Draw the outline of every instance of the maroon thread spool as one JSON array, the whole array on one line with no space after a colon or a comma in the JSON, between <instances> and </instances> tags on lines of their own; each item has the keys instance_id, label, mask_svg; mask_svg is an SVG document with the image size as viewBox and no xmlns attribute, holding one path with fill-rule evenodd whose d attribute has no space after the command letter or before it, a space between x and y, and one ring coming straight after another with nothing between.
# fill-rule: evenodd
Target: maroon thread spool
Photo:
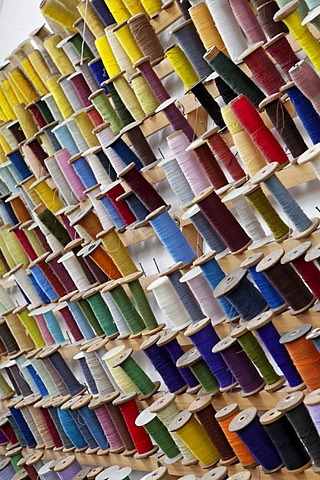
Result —
<instances>
[{"instance_id":1,"label":"maroon thread spool","mask_svg":"<svg viewBox=\"0 0 320 480\"><path fill-rule=\"evenodd\" d=\"M201 211L205 216L211 225L219 234L233 254L241 254L252 242L252 241L232 214L221 201L214 191L214 187L209 187L198 196L194 198L193 203L198 205Z\"/></svg>"},{"instance_id":2,"label":"maroon thread spool","mask_svg":"<svg viewBox=\"0 0 320 480\"><path fill-rule=\"evenodd\" d=\"M0 421L0 429L4 436L5 436L9 443L8 442L7 448L10 449L17 447L19 444L19 440L18 440L14 431L9 421L8 420L7 415L4 415ZM12 394L11 397L13 396Z\"/></svg>"},{"instance_id":3,"label":"maroon thread spool","mask_svg":"<svg viewBox=\"0 0 320 480\"><path fill-rule=\"evenodd\" d=\"M83 336L73 316L66 303L62 302L57 304L53 311L59 313L71 334L73 338L76 342L83 340Z\"/></svg>"},{"instance_id":4,"label":"maroon thread spool","mask_svg":"<svg viewBox=\"0 0 320 480\"><path fill-rule=\"evenodd\" d=\"M25 232L21 229L19 225L16 225L16 226L11 229L10 229L15 235L20 244L31 262L37 259L38 256L28 238Z\"/></svg>"},{"instance_id":5,"label":"maroon thread spool","mask_svg":"<svg viewBox=\"0 0 320 480\"><path fill-rule=\"evenodd\" d=\"M118 212L120 216L124 222L127 227L136 221L136 218L132 212L129 208L124 200L117 200L118 197L125 193L125 191L123 187L119 181L111 183L104 192Z\"/></svg>"},{"instance_id":6,"label":"maroon thread spool","mask_svg":"<svg viewBox=\"0 0 320 480\"><path fill-rule=\"evenodd\" d=\"M44 161L48 156L42 147L37 139L33 138L27 140L22 147L22 150L25 156L27 162L32 171L37 179L48 174Z\"/></svg>"},{"instance_id":7,"label":"maroon thread spool","mask_svg":"<svg viewBox=\"0 0 320 480\"><path fill-rule=\"evenodd\" d=\"M18 144L19 144L25 141L26 139L26 138L22 130L18 121L17 121L10 123L7 127L7 128L12 134L16 140Z\"/></svg>"},{"instance_id":8,"label":"maroon thread spool","mask_svg":"<svg viewBox=\"0 0 320 480\"><path fill-rule=\"evenodd\" d=\"M276 62L280 66L282 70L287 76L288 79L290 80L289 72L290 68L294 67L299 61L299 59L296 54L291 47L286 37L285 33L280 33L274 37L262 47L267 51L267 52Z\"/></svg>"},{"instance_id":9,"label":"maroon thread spool","mask_svg":"<svg viewBox=\"0 0 320 480\"><path fill-rule=\"evenodd\" d=\"M64 267L63 263L58 263L58 260L62 257L63 253L61 252L54 252L46 256L45 261L49 266L58 279L65 289L66 293L70 293L77 289L75 284L68 272Z\"/></svg>"},{"instance_id":10,"label":"maroon thread spool","mask_svg":"<svg viewBox=\"0 0 320 480\"><path fill-rule=\"evenodd\" d=\"M178 131L182 130L187 137L190 142L192 142L196 136L196 134L188 121L184 116L179 109L175 104L176 100L175 98L169 98L156 109L155 113L163 112L167 118L170 124L174 131L178 132Z\"/></svg>"},{"instance_id":11,"label":"maroon thread spool","mask_svg":"<svg viewBox=\"0 0 320 480\"><path fill-rule=\"evenodd\" d=\"M100 246L102 240L98 241L94 242L83 247L77 254L78 259L81 257L89 269L94 278L100 285L105 283L110 280L108 274L93 260L92 256L94 256L94 251L97 251L98 247L101 252L102 248ZM105 252L105 258L107 255ZM111 274L111 271L108 272Z\"/></svg>"},{"instance_id":12,"label":"maroon thread spool","mask_svg":"<svg viewBox=\"0 0 320 480\"><path fill-rule=\"evenodd\" d=\"M88 107L91 105L91 101L89 100L89 96L90 96L92 92L83 75L80 71L68 76L68 80L72 85L83 107Z\"/></svg>"},{"instance_id":13,"label":"maroon thread spool","mask_svg":"<svg viewBox=\"0 0 320 480\"><path fill-rule=\"evenodd\" d=\"M63 448L63 444L58 431L49 413L48 409L51 404L51 402L50 401L48 406L48 399L44 398L35 403L33 407L35 409L39 409L43 417L45 424L47 428L50 433L54 447L52 448L56 451L61 451Z\"/></svg>"},{"instance_id":14,"label":"maroon thread spool","mask_svg":"<svg viewBox=\"0 0 320 480\"><path fill-rule=\"evenodd\" d=\"M148 84L154 95L160 104L170 99L170 95L153 69L149 57L143 57L136 62L133 67L138 69L142 74Z\"/></svg>"},{"instance_id":15,"label":"maroon thread spool","mask_svg":"<svg viewBox=\"0 0 320 480\"><path fill-rule=\"evenodd\" d=\"M31 103L26 106L26 108L30 113L32 117L39 129L40 129L46 126L48 124L47 123L39 109L36 104L36 103L39 99L35 100L37 101Z\"/></svg>"},{"instance_id":16,"label":"maroon thread spool","mask_svg":"<svg viewBox=\"0 0 320 480\"><path fill-rule=\"evenodd\" d=\"M60 281L56 276L53 271L50 267L48 263L46 263L46 260L48 256L48 252L39 257L33 262L30 265L30 269L34 266L38 266L46 278L57 295L58 297L62 297L68 293Z\"/></svg>"},{"instance_id":17,"label":"maroon thread spool","mask_svg":"<svg viewBox=\"0 0 320 480\"><path fill-rule=\"evenodd\" d=\"M139 122L132 122L121 129L120 133L121 135L126 134L132 145L132 148L143 164L144 166L153 167L157 160L150 146L139 125Z\"/></svg>"}]
</instances>

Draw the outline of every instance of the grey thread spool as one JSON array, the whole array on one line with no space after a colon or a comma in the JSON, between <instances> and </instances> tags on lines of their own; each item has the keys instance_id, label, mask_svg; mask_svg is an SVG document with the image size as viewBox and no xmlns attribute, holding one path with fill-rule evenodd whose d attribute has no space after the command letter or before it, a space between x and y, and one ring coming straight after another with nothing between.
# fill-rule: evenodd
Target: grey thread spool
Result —
<instances>
[{"instance_id":1,"label":"grey thread spool","mask_svg":"<svg viewBox=\"0 0 320 480\"><path fill-rule=\"evenodd\" d=\"M159 166L162 167L166 175L169 184L171 188L183 206L186 206L191 204L194 197L194 194L184 174L175 158L168 158L170 159L165 159L160 162Z\"/></svg>"}]
</instances>

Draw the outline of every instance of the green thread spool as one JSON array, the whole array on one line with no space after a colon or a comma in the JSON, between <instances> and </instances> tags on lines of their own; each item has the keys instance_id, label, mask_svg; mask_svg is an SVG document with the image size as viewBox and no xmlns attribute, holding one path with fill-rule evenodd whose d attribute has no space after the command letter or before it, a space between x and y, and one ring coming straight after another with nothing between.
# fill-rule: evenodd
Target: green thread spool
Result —
<instances>
[{"instance_id":1,"label":"green thread spool","mask_svg":"<svg viewBox=\"0 0 320 480\"><path fill-rule=\"evenodd\" d=\"M243 193L249 201L253 207L259 214L266 223L270 229L274 237L277 242L281 242L286 239L289 235L290 231L289 227L284 223L265 195L262 190L259 186L253 186Z\"/></svg>"},{"instance_id":2,"label":"green thread spool","mask_svg":"<svg viewBox=\"0 0 320 480\"><path fill-rule=\"evenodd\" d=\"M47 105L43 100L38 100L40 101L36 101L35 104L38 109L42 115L47 124L49 124L55 121L54 117L52 115L50 110Z\"/></svg>"},{"instance_id":3,"label":"green thread spool","mask_svg":"<svg viewBox=\"0 0 320 480\"><path fill-rule=\"evenodd\" d=\"M73 302L77 302L82 312L88 321L97 336L100 336L104 334L104 332L91 307L87 300L83 299L82 298L83 293L80 292L76 294L71 298L72 303Z\"/></svg>"},{"instance_id":4,"label":"green thread spool","mask_svg":"<svg viewBox=\"0 0 320 480\"><path fill-rule=\"evenodd\" d=\"M54 214L48 209L44 209L43 211L37 213L39 219L60 243L64 248L71 240L70 235L64 226L60 222Z\"/></svg>"},{"instance_id":5,"label":"green thread spool","mask_svg":"<svg viewBox=\"0 0 320 480\"><path fill-rule=\"evenodd\" d=\"M87 58L91 60L93 60L95 57L88 45L86 44L80 34L75 35L69 39L69 41L80 58Z\"/></svg>"},{"instance_id":6,"label":"green thread spool","mask_svg":"<svg viewBox=\"0 0 320 480\"><path fill-rule=\"evenodd\" d=\"M34 317L29 315L29 310L25 307L21 307L23 308L16 309L13 313L17 314L21 322L24 326L34 343L37 348L42 348L46 346L46 344L41 334L41 332Z\"/></svg>"},{"instance_id":7,"label":"green thread spool","mask_svg":"<svg viewBox=\"0 0 320 480\"><path fill-rule=\"evenodd\" d=\"M151 331L152 330L160 328L148 301L145 293L138 279L144 274L141 272L137 272L123 278L119 280L119 284L127 284L134 299L134 301L141 316L147 329Z\"/></svg>"},{"instance_id":8,"label":"green thread spool","mask_svg":"<svg viewBox=\"0 0 320 480\"><path fill-rule=\"evenodd\" d=\"M22 469L21 468L19 465L17 465L19 461L23 458L23 456L21 452L22 451L22 447L17 447L9 452L7 455L10 459L12 465L16 473L17 472Z\"/></svg>"},{"instance_id":9,"label":"green thread spool","mask_svg":"<svg viewBox=\"0 0 320 480\"><path fill-rule=\"evenodd\" d=\"M99 292L95 292L90 290L84 294L82 298L87 300L104 333L108 336L106 337L114 338L118 336L119 332L110 311L108 307L101 296Z\"/></svg>"},{"instance_id":10,"label":"green thread spool","mask_svg":"<svg viewBox=\"0 0 320 480\"><path fill-rule=\"evenodd\" d=\"M124 127L135 121L133 117L123 102L115 88L112 82L110 82L107 86L110 95L116 111L120 120L122 123L123 127Z\"/></svg>"},{"instance_id":11,"label":"green thread spool","mask_svg":"<svg viewBox=\"0 0 320 480\"><path fill-rule=\"evenodd\" d=\"M221 51L216 47L212 47L206 54L204 57L209 64L230 87L234 91L239 95L242 94L248 98L253 105L257 108L259 104L265 97L265 96L258 86L231 60Z\"/></svg>"},{"instance_id":12,"label":"green thread spool","mask_svg":"<svg viewBox=\"0 0 320 480\"><path fill-rule=\"evenodd\" d=\"M116 134L120 131L123 125L117 113L113 108L107 95L105 95L104 91L105 90L101 89L89 96L89 100L91 100L93 104L103 119L105 123L110 123L110 127L113 133Z\"/></svg>"},{"instance_id":13,"label":"green thread spool","mask_svg":"<svg viewBox=\"0 0 320 480\"><path fill-rule=\"evenodd\" d=\"M131 357L133 350L130 348L126 350L116 359L112 365L113 368L120 367L125 373L136 387L137 389L142 395L139 399L147 398L154 394L158 389L160 385L160 382L153 382L132 357Z\"/></svg>"},{"instance_id":14,"label":"green thread spool","mask_svg":"<svg viewBox=\"0 0 320 480\"><path fill-rule=\"evenodd\" d=\"M115 281L110 283L109 285L102 290L104 292L109 291L112 298L126 322L130 330L133 335L137 335L141 333L145 329L145 325L142 319L126 294L122 286Z\"/></svg>"},{"instance_id":15,"label":"green thread spool","mask_svg":"<svg viewBox=\"0 0 320 480\"><path fill-rule=\"evenodd\" d=\"M169 462L167 463L172 463L181 459L182 457L179 449L165 425L160 420L155 413L151 413L149 409L145 409L137 417L135 422L137 426L142 426L154 441L165 454Z\"/></svg>"},{"instance_id":16,"label":"green thread spool","mask_svg":"<svg viewBox=\"0 0 320 480\"><path fill-rule=\"evenodd\" d=\"M15 393L15 392L10 386L5 379L1 373L0 374L0 388L3 393L3 398L1 399L7 399L12 397Z\"/></svg>"},{"instance_id":17,"label":"green thread spool","mask_svg":"<svg viewBox=\"0 0 320 480\"><path fill-rule=\"evenodd\" d=\"M219 384L217 380L214 376L196 348L193 348L181 356L176 363L177 368L184 368L189 367L192 372L199 382L203 389L205 393L219 393Z\"/></svg>"},{"instance_id":18,"label":"green thread spool","mask_svg":"<svg viewBox=\"0 0 320 480\"><path fill-rule=\"evenodd\" d=\"M248 331L246 325L240 325L231 332L231 337L236 338L246 354L259 371L267 385L265 389L269 391L274 391L282 387L285 382L285 379L277 374L273 367L270 363L264 351L257 340L254 336L251 331Z\"/></svg>"}]
</instances>

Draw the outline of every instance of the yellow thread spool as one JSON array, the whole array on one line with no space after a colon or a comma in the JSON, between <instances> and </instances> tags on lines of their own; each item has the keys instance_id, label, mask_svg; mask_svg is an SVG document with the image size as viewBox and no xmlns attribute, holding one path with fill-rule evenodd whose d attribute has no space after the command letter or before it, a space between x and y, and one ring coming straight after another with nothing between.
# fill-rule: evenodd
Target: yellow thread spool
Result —
<instances>
[{"instance_id":1,"label":"yellow thread spool","mask_svg":"<svg viewBox=\"0 0 320 480\"><path fill-rule=\"evenodd\" d=\"M89 148L92 148L100 145L100 144L97 138L92 132L92 131L94 127L90 119L87 114L83 112L80 112L74 115L74 119Z\"/></svg>"},{"instance_id":2,"label":"yellow thread spool","mask_svg":"<svg viewBox=\"0 0 320 480\"><path fill-rule=\"evenodd\" d=\"M145 118L145 115L133 91L122 74L121 74L114 78L113 82L114 86L123 102L130 112L136 121L139 121Z\"/></svg>"},{"instance_id":3,"label":"yellow thread spool","mask_svg":"<svg viewBox=\"0 0 320 480\"><path fill-rule=\"evenodd\" d=\"M66 119L71 116L74 112L71 105L68 100L61 87L58 81L61 75L57 74L50 74L47 80L48 87L53 96L54 99L64 119Z\"/></svg>"},{"instance_id":4,"label":"yellow thread spool","mask_svg":"<svg viewBox=\"0 0 320 480\"><path fill-rule=\"evenodd\" d=\"M58 43L62 42L62 37L59 35L52 35L44 41L44 45L51 58L62 75L70 74L74 72L75 70L71 62L66 54L62 48L57 48Z\"/></svg>"},{"instance_id":5,"label":"yellow thread spool","mask_svg":"<svg viewBox=\"0 0 320 480\"><path fill-rule=\"evenodd\" d=\"M78 4L77 8L81 16L94 36L97 38L104 34L104 25L101 21L98 15L97 15L90 2L86 1L82 1L82 2Z\"/></svg>"},{"instance_id":6,"label":"yellow thread spool","mask_svg":"<svg viewBox=\"0 0 320 480\"><path fill-rule=\"evenodd\" d=\"M115 231L114 227L111 228L101 233L101 234L97 236L101 239L106 251L113 261L117 267L123 277L131 274L137 272L137 269L134 263L127 250L123 244L119 236Z\"/></svg>"},{"instance_id":7,"label":"yellow thread spool","mask_svg":"<svg viewBox=\"0 0 320 480\"><path fill-rule=\"evenodd\" d=\"M1 122L5 122L5 121L9 120L6 115L4 111L0 105L0 118Z\"/></svg>"},{"instance_id":8,"label":"yellow thread spool","mask_svg":"<svg viewBox=\"0 0 320 480\"><path fill-rule=\"evenodd\" d=\"M1 148L4 153L5 154L9 153L12 149L2 134L0 136L0 144ZM7 158L6 161L4 163L9 160Z\"/></svg>"},{"instance_id":9,"label":"yellow thread spool","mask_svg":"<svg viewBox=\"0 0 320 480\"><path fill-rule=\"evenodd\" d=\"M49 156L50 156L54 155L55 151L52 147L52 146L49 140L46 135L42 132L38 134L38 138L43 148Z\"/></svg>"},{"instance_id":10,"label":"yellow thread spool","mask_svg":"<svg viewBox=\"0 0 320 480\"><path fill-rule=\"evenodd\" d=\"M0 104L8 120L12 120L12 121L16 119L15 115L11 106L6 96L3 91L2 86L2 84L1 83L0 90Z\"/></svg>"},{"instance_id":11,"label":"yellow thread spool","mask_svg":"<svg viewBox=\"0 0 320 480\"><path fill-rule=\"evenodd\" d=\"M124 75L129 82L131 76L137 71L133 68L132 63L129 57L117 38L114 32L115 24L112 25L108 26L105 30L106 35L110 46L117 62L120 68L120 70L125 72Z\"/></svg>"},{"instance_id":12,"label":"yellow thread spool","mask_svg":"<svg viewBox=\"0 0 320 480\"><path fill-rule=\"evenodd\" d=\"M21 183L22 188L23 188L26 193L30 198L35 206L37 206L41 204L41 200L37 193L31 188L30 188L33 183L34 183L35 179L36 179L34 175L32 175L22 182Z\"/></svg>"},{"instance_id":13,"label":"yellow thread spool","mask_svg":"<svg viewBox=\"0 0 320 480\"><path fill-rule=\"evenodd\" d=\"M19 103L14 91L12 88L8 79L6 79L1 83L1 87L2 91L6 98L13 112L13 108L13 107ZM14 111L13 113L14 117L16 118Z\"/></svg>"},{"instance_id":14,"label":"yellow thread spool","mask_svg":"<svg viewBox=\"0 0 320 480\"><path fill-rule=\"evenodd\" d=\"M43 0L40 5L40 9L43 14L53 20L60 25L65 27L72 32L76 33L76 29L73 26L77 19L78 18L74 7L71 9L66 6L66 1L62 2L58 0Z\"/></svg>"},{"instance_id":15,"label":"yellow thread spool","mask_svg":"<svg viewBox=\"0 0 320 480\"><path fill-rule=\"evenodd\" d=\"M5 242L3 237L2 235L1 228L0 230L0 250L1 250L4 257L10 268L11 269L13 269L16 265L16 264L14 260L10 254L8 246Z\"/></svg>"},{"instance_id":16,"label":"yellow thread spool","mask_svg":"<svg viewBox=\"0 0 320 480\"><path fill-rule=\"evenodd\" d=\"M219 454L202 425L199 423L191 412L185 410L178 415L169 425L169 432L175 432L192 453L199 461L203 467L208 467L217 463L219 459Z\"/></svg>"},{"instance_id":17,"label":"yellow thread spool","mask_svg":"<svg viewBox=\"0 0 320 480\"><path fill-rule=\"evenodd\" d=\"M10 73L7 78L8 82L9 82L10 86L18 100L18 103L25 103L25 98L23 94L22 94L20 90L17 86L13 79L12 78Z\"/></svg>"},{"instance_id":18,"label":"yellow thread spool","mask_svg":"<svg viewBox=\"0 0 320 480\"><path fill-rule=\"evenodd\" d=\"M137 390L135 386L127 375L121 367L114 367L112 366L115 361L123 352L126 348L124 344L119 346L115 347L106 353L102 358L106 363L109 369L111 374L116 382L120 388L124 393L129 393Z\"/></svg>"},{"instance_id":19,"label":"yellow thread spool","mask_svg":"<svg viewBox=\"0 0 320 480\"><path fill-rule=\"evenodd\" d=\"M132 63L133 64L144 56L136 42L133 36L127 23L124 22L113 30L116 37L125 51L129 57Z\"/></svg>"},{"instance_id":20,"label":"yellow thread spool","mask_svg":"<svg viewBox=\"0 0 320 480\"><path fill-rule=\"evenodd\" d=\"M140 13L146 13L146 12L141 2L136 0L123 0L123 2L125 6L131 15L132 16L133 16Z\"/></svg>"},{"instance_id":21,"label":"yellow thread spool","mask_svg":"<svg viewBox=\"0 0 320 480\"><path fill-rule=\"evenodd\" d=\"M185 54L182 50L178 45L174 45L165 50L165 56L169 61L177 74L183 83L186 89L190 88L199 81L199 77Z\"/></svg>"},{"instance_id":22,"label":"yellow thread spool","mask_svg":"<svg viewBox=\"0 0 320 480\"><path fill-rule=\"evenodd\" d=\"M15 392L9 385L6 381L2 374L0 372L0 388L3 394L3 399L7 399L15 395Z\"/></svg>"},{"instance_id":23,"label":"yellow thread spool","mask_svg":"<svg viewBox=\"0 0 320 480\"><path fill-rule=\"evenodd\" d=\"M131 77L131 83L132 87L141 106L145 114L148 115L153 114L159 105L159 103L155 97L149 86L143 76L139 72Z\"/></svg>"},{"instance_id":24,"label":"yellow thread spool","mask_svg":"<svg viewBox=\"0 0 320 480\"><path fill-rule=\"evenodd\" d=\"M10 76L15 83L16 86L20 91L24 98L27 104L28 104L36 100L39 96L34 88L27 78L21 70L17 68L14 68L11 73Z\"/></svg>"},{"instance_id":25,"label":"yellow thread spool","mask_svg":"<svg viewBox=\"0 0 320 480\"><path fill-rule=\"evenodd\" d=\"M207 51L212 47L215 46L224 53L228 55L226 48L209 10L207 6L204 2L200 2L193 6L189 10L190 16L194 24L204 46Z\"/></svg>"},{"instance_id":26,"label":"yellow thread spool","mask_svg":"<svg viewBox=\"0 0 320 480\"><path fill-rule=\"evenodd\" d=\"M153 16L161 11L162 5L163 7L161 0L141 0L141 2L146 12L149 16Z\"/></svg>"},{"instance_id":27,"label":"yellow thread spool","mask_svg":"<svg viewBox=\"0 0 320 480\"><path fill-rule=\"evenodd\" d=\"M13 233L8 230L12 226L6 225L0 228L0 233L3 240L10 250L10 256L14 262L14 266L21 263L25 266L27 266L29 262L28 258L21 245ZM11 265L10 266L12 269Z\"/></svg>"},{"instance_id":28,"label":"yellow thread spool","mask_svg":"<svg viewBox=\"0 0 320 480\"><path fill-rule=\"evenodd\" d=\"M120 68L117 62L109 43L105 35L104 35L96 39L95 44L100 56L106 70L110 78L116 75L120 72Z\"/></svg>"},{"instance_id":29,"label":"yellow thread spool","mask_svg":"<svg viewBox=\"0 0 320 480\"><path fill-rule=\"evenodd\" d=\"M117 23L120 24L130 18L130 14L123 2L122 0L105 0L105 2Z\"/></svg>"},{"instance_id":30,"label":"yellow thread spool","mask_svg":"<svg viewBox=\"0 0 320 480\"><path fill-rule=\"evenodd\" d=\"M38 50L34 50L33 52L28 55L29 60L35 70L38 74L44 85L47 85L47 76L51 73L40 51Z\"/></svg>"},{"instance_id":31,"label":"yellow thread spool","mask_svg":"<svg viewBox=\"0 0 320 480\"><path fill-rule=\"evenodd\" d=\"M40 242L38 238L33 230L28 230L28 228L27 228L23 230L31 244L37 255L37 256L41 257L40 256L45 253L45 251Z\"/></svg>"},{"instance_id":32,"label":"yellow thread spool","mask_svg":"<svg viewBox=\"0 0 320 480\"><path fill-rule=\"evenodd\" d=\"M29 311L26 307L24 309L17 312L17 314L21 322L22 323L29 334L34 343L37 349L38 348L42 348L46 345L42 336L39 328L36 322L36 320L34 316L29 316Z\"/></svg>"},{"instance_id":33,"label":"yellow thread spool","mask_svg":"<svg viewBox=\"0 0 320 480\"><path fill-rule=\"evenodd\" d=\"M14 111L21 128L27 140L34 136L37 132L37 128L33 119L31 115L28 110L25 109L25 105L23 104L19 104L14 107Z\"/></svg>"},{"instance_id":34,"label":"yellow thread spool","mask_svg":"<svg viewBox=\"0 0 320 480\"><path fill-rule=\"evenodd\" d=\"M8 143L7 143L2 135L0 137L0 164L2 164L7 163L8 159L6 156L6 153L9 153L10 150L5 151L2 145L2 144L1 140L3 139L7 146L9 147ZM2 136L2 139L1 138Z\"/></svg>"},{"instance_id":35,"label":"yellow thread spool","mask_svg":"<svg viewBox=\"0 0 320 480\"><path fill-rule=\"evenodd\" d=\"M30 350L34 348L34 344L31 338L27 335L26 331L21 322L18 316L14 313L9 313L5 314L5 319L9 329L17 342L18 346L21 351L26 351Z\"/></svg>"},{"instance_id":36,"label":"yellow thread spool","mask_svg":"<svg viewBox=\"0 0 320 480\"><path fill-rule=\"evenodd\" d=\"M21 61L21 66L24 71L40 96L46 95L48 92L49 94L48 90L40 77L29 59L30 58L25 58L25 59Z\"/></svg>"},{"instance_id":37,"label":"yellow thread spool","mask_svg":"<svg viewBox=\"0 0 320 480\"><path fill-rule=\"evenodd\" d=\"M32 184L29 188L34 190L40 198L43 204L53 213L57 212L59 210L64 207L64 205L59 198L58 189L53 189L49 186L45 177L42 177Z\"/></svg>"},{"instance_id":38,"label":"yellow thread spool","mask_svg":"<svg viewBox=\"0 0 320 480\"><path fill-rule=\"evenodd\" d=\"M266 162L263 156L254 144L251 139L249 135L243 128L237 120L234 114L229 106L225 106L221 108L222 116L233 138L234 143L237 149L239 155L244 165L246 171L252 178L259 170L265 166Z\"/></svg>"}]
</instances>

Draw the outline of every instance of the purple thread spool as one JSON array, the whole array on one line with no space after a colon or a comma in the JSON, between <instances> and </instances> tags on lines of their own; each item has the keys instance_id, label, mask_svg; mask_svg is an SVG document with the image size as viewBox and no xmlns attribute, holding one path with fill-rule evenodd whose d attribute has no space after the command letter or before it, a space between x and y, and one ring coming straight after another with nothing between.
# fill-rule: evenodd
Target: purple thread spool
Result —
<instances>
[{"instance_id":1,"label":"purple thread spool","mask_svg":"<svg viewBox=\"0 0 320 480\"><path fill-rule=\"evenodd\" d=\"M9 458L8 459L4 459L0 464L0 478L4 480L11 480L15 473L15 471L11 462Z\"/></svg>"},{"instance_id":2,"label":"purple thread spool","mask_svg":"<svg viewBox=\"0 0 320 480\"><path fill-rule=\"evenodd\" d=\"M170 95L153 69L149 60L149 57L143 57L132 66L138 69L141 73L148 84L154 95L160 104L170 99Z\"/></svg>"},{"instance_id":3,"label":"purple thread spool","mask_svg":"<svg viewBox=\"0 0 320 480\"><path fill-rule=\"evenodd\" d=\"M228 336L215 345L212 351L221 354L230 371L242 389L241 396L243 397L247 397L260 391L265 387L265 382L249 359L239 343L238 343L236 339Z\"/></svg>"},{"instance_id":4,"label":"purple thread spool","mask_svg":"<svg viewBox=\"0 0 320 480\"><path fill-rule=\"evenodd\" d=\"M158 347L162 347L165 348L175 365L179 358L185 353L184 351L178 342L176 337L179 335L179 332L165 331L164 334L157 342ZM198 381L191 371L188 367L184 368L178 368L179 372L186 382L189 388L188 387L187 393L195 393L199 390L200 386Z\"/></svg>"},{"instance_id":5,"label":"purple thread spool","mask_svg":"<svg viewBox=\"0 0 320 480\"><path fill-rule=\"evenodd\" d=\"M260 423L257 415L257 411L253 406L240 412L231 422L229 426L230 432L235 432L247 447L257 461L262 466L264 473L272 473L279 470L283 465L282 461L270 438Z\"/></svg>"},{"instance_id":6,"label":"purple thread spool","mask_svg":"<svg viewBox=\"0 0 320 480\"><path fill-rule=\"evenodd\" d=\"M155 111L155 113L163 112L167 118L170 124L174 131L178 132L181 130L186 136L190 142L194 141L196 134L187 120L175 104L176 98L170 98L170 99L161 104Z\"/></svg>"},{"instance_id":7,"label":"purple thread spool","mask_svg":"<svg viewBox=\"0 0 320 480\"><path fill-rule=\"evenodd\" d=\"M234 377L229 370L220 353L213 353L212 350L215 345L220 341L220 339L211 324L211 321L208 317L195 324L189 326L184 335L191 338L190 339L202 356L211 371L218 381L221 389L226 390L231 390L236 384Z\"/></svg>"},{"instance_id":8,"label":"purple thread spool","mask_svg":"<svg viewBox=\"0 0 320 480\"><path fill-rule=\"evenodd\" d=\"M160 375L170 392L177 394L184 392L187 388L185 380L165 348L162 348L157 345L157 342L160 338L160 334L155 334L141 344L140 349L144 352Z\"/></svg>"},{"instance_id":9,"label":"purple thread spool","mask_svg":"<svg viewBox=\"0 0 320 480\"><path fill-rule=\"evenodd\" d=\"M279 343L281 336L272 323L272 319L274 315L273 311L268 311L256 317L247 324L248 331L256 331L261 340L284 375L287 380L290 388L303 387L304 383L292 360L284 346Z\"/></svg>"},{"instance_id":10,"label":"purple thread spool","mask_svg":"<svg viewBox=\"0 0 320 480\"><path fill-rule=\"evenodd\" d=\"M57 474L60 480L69 480L73 478L77 473L79 473L82 468L81 466L74 455L70 455L65 458L62 459L58 462L54 468L54 470Z\"/></svg>"}]
</instances>

